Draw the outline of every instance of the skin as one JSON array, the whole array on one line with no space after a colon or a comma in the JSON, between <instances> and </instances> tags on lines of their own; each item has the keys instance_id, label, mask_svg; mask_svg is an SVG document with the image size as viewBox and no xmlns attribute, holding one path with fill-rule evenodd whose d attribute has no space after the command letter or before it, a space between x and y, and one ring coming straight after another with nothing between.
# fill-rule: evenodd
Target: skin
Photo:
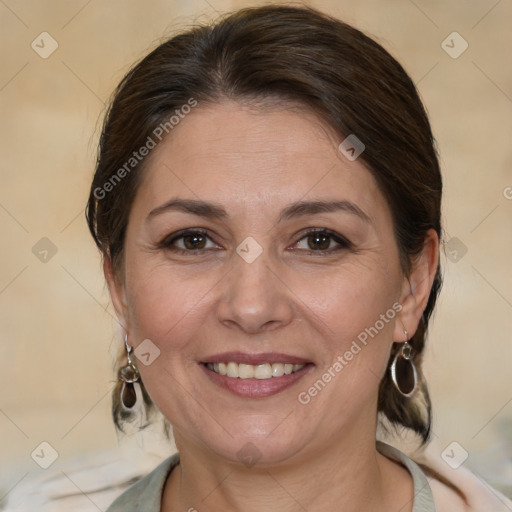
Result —
<instances>
[{"instance_id":1,"label":"skin","mask_svg":"<svg viewBox=\"0 0 512 512\"><path fill-rule=\"evenodd\" d=\"M194 109L152 153L131 210L125 242L124 269L117 275L106 258L105 273L117 314L133 347L148 338L160 349L160 355L148 366L139 363L140 374L154 402L171 424L181 456L180 466L170 474L164 490L162 510L277 510L281 512L295 510L412 510L413 485L407 469L376 452L375 442L378 387L385 370L393 342L404 342L404 328L413 336L427 301L438 261L438 240L434 231L427 233L423 250L407 277L401 270L389 206L360 158L350 162L337 149L341 139L313 115L290 109L252 109L230 102ZM291 387L267 398L241 398L211 383L200 363L209 356L226 351L279 352L301 357L311 362L305 375ZM397 302L403 308L306 406L298 402L298 393L308 390L365 329L371 326ZM293 202L338 200L353 203L367 218L346 210L303 215L279 221L281 210ZM220 219L172 210L149 216L150 212L174 198L214 202L225 209L227 217ZM166 247L160 242L179 230L199 227L209 233L201 248L184 254L171 250L174 246L187 251L183 237ZM262 253L250 264L238 255L235 248L249 235L262 247ZM351 241L348 247L329 237L322 253L308 229L328 229ZM237 453L250 441L261 458L248 468Z\"/></svg>"}]
</instances>

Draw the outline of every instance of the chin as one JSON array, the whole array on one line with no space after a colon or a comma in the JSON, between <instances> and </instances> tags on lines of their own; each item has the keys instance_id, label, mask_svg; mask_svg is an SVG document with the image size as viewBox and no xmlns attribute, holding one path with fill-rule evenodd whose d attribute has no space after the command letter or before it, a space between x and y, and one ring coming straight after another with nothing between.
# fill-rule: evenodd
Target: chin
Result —
<instances>
[{"instance_id":1,"label":"chin","mask_svg":"<svg viewBox=\"0 0 512 512\"><path fill-rule=\"evenodd\" d=\"M211 446L213 452L226 459L238 464L242 464L249 468L256 465L260 467L279 465L284 463L302 451L305 445L304 431L297 431L297 426L286 425L286 429L283 422L284 418L271 415L249 415L239 424L232 424L232 428L236 425L236 429L230 429L231 436L227 436L209 443L206 439L202 441Z\"/></svg>"}]
</instances>

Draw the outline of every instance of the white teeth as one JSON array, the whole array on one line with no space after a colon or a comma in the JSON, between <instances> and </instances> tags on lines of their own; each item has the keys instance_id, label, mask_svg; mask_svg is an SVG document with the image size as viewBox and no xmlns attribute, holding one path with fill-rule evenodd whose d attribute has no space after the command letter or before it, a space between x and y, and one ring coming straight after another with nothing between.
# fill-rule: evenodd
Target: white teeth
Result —
<instances>
[{"instance_id":1,"label":"white teeth","mask_svg":"<svg viewBox=\"0 0 512 512\"><path fill-rule=\"evenodd\" d=\"M272 367L270 364L266 363L266 364L257 365L254 371L254 377L257 379L267 379L272 378Z\"/></svg>"},{"instance_id":2,"label":"white teeth","mask_svg":"<svg viewBox=\"0 0 512 512\"><path fill-rule=\"evenodd\" d=\"M245 379L254 378L255 374L255 367L251 365L243 364L239 364L238 367L238 377L242 379Z\"/></svg>"},{"instance_id":3,"label":"white teeth","mask_svg":"<svg viewBox=\"0 0 512 512\"><path fill-rule=\"evenodd\" d=\"M237 378L239 377L239 366L237 363L233 362L229 362L228 364L227 362L227 372L226 374L228 377ZM212 369L215 371L215 368Z\"/></svg>"},{"instance_id":4,"label":"white teeth","mask_svg":"<svg viewBox=\"0 0 512 512\"><path fill-rule=\"evenodd\" d=\"M281 363L273 363L272 366L272 376L275 377L280 377L284 375L284 365Z\"/></svg>"},{"instance_id":5,"label":"white teeth","mask_svg":"<svg viewBox=\"0 0 512 512\"><path fill-rule=\"evenodd\" d=\"M211 370L221 375L225 375L232 378L249 379L255 378L261 380L288 375L297 371L304 367L304 364L276 363L266 363L258 365L239 364L235 362L228 362L226 363L207 363L207 367Z\"/></svg>"}]
</instances>

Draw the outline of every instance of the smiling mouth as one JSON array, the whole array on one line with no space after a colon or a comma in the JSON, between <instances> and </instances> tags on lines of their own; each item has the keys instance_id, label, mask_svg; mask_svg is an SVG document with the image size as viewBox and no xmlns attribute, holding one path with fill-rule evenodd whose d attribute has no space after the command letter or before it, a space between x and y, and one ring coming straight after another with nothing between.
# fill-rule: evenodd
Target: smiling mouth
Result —
<instances>
[{"instance_id":1,"label":"smiling mouth","mask_svg":"<svg viewBox=\"0 0 512 512\"><path fill-rule=\"evenodd\" d=\"M205 363L206 367L217 374L235 379L255 379L264 380L282 377L297 372L303 368L306 364L276 363L266 363L255 365L239 363L230 361L223 363Z\"/></svg>"}]
</instances>

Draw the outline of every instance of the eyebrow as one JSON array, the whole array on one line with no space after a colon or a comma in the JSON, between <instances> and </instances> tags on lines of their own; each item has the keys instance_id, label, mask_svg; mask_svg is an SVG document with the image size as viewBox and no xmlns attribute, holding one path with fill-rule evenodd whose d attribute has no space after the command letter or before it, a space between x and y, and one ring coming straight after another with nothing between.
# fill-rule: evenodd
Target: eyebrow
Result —
<instances>
[{"instance_id":1,"label":"eyebrow","mask_svg":"<svg viewBox=\"0 0 512 512\"><path fill-rule=\"evenodd\" d=\"M360 208L355 204L346 200L336 200L332 201L322 200L314 201L300 201L290 204L282 210L278 219L278 223L283 221L314 214L342 211L355 215L367 223L372 223L371 218ZM177 199L175 198L154 209L148 214L147 221L159 215L169 211L179 211L207 218L214 219L223 220L229 217L225 209L221 205L214 203L200 200L190 199Z\"/></svg>"},{"instance_id":2,"label":"eyebrow","mask_svg":"<svg viewBox=\"0 0 512 512\"><path fill-rule=\"evenodd\" d=\"M278 222L297 217L321 213L328 213L342 211L356 215L362 220L367 223L371 223L371 219L362 209L352 202L345 200L336 200L332 201L320 200L315 201L300 201L292 204L283 209L279 217Z\"/></svg>"}]
</instances>

